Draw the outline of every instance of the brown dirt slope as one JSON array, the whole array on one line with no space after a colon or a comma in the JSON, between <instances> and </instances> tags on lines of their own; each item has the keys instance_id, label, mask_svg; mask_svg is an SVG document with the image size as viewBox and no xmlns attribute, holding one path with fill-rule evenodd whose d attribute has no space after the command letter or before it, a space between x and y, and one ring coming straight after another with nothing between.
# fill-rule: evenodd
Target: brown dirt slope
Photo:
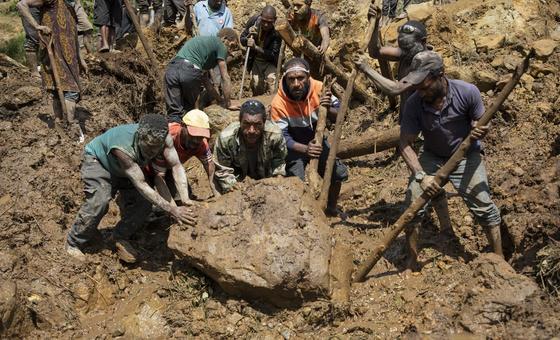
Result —
<instances>
[{"instance_id":1,"label":"brown dirt slope","mask_svg":"<svg viewBox=\"0 0 560 340\"><path fill-rule=\"evenodd\" d=\"M560 239L559 202L560 145L559 82L560 7L557 2L508 0L480 2L460 1L437 8L425 3L409 9L410 16L426 21L430 34L429 42L443 55L450 75L476 83L488 105L528 46L536 45L540 56L501 109L484 144L491 187L515 246L508 264L486 253L489 249L483 233L458 197L449 199L456 238L439 234L436 221L427 221L421 237L423 271L414 275L403 275L403 238L398 239L373 270L367 282L353 286L349 305L339 306L325 300L308 302L298 309L279 309L257 301L246 302L227 295L212 281L175 258L166 245L168 220L155 220L132 241L142 250L143 260L135 266L125 266L117 260L108 242L99 242L84 264L73 261L63 251L64 238L83 199L79 174L80 156L84 147L53 131L48 95L32 100L40 85L31 81L28 72L0 61L0 197L0 336L5 337L87 337L166 338L170 337L317 338L333 337L384 338L419 335L424 337L447 338L463 334L494 338L550 338L560 333L559 300L542 290L534 270L536 252L553 239ZM329 220L334 238L352 248L356 264L363 260L386 229L401 213L408 172L402 160L389 151L348 161L351 178L343 187L342 207L349 215L348 221ZM78 106L88 139L115 125L130 122L148 112L162 112L161 81L149 75L148 67L141 52L129 52L110 57L89 57L91 73L84 83L83 99ZM347 58L364 31L368 0L322 1L318 6L327 11L333 24L332 57ZM354 107L344 128L344 139L369 129L387 129L395 124L395 114L381 114L383 108ZM197 162L187 165L197 195L204 199L209 192ZM101 224L102 238L106 241L120 214L114 204ZM159 37L167 42L154 41L162 67L170 55L174 35ZM254 10L243 1L231 1L238 28ZM384 31L386 41L394 43L396 22ZM234 80L239 87L240 73L236 71Z\"/></svg>"}]
</instances>

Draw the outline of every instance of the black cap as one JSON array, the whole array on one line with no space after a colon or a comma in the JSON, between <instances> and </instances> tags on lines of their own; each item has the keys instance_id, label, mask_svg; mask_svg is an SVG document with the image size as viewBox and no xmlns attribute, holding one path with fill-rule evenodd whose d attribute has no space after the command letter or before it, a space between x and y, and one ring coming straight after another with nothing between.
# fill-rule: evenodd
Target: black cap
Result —
<instances>
[{"instance_id":1,"label":"black cap","mask_svg":"<svg viewBox=\"0 0 560 340\"><path fill-rule=\"evenodd\" d=\"M443 71L444 67L443 61L440 55L433 51L428 50L417 53L414 57L411 63L411 71L403 78L401 80L402 83L409 83L415 85L417 85L424 81L424 80L430 73L436 75Z\"/></svg>"},{"instance_id":2,"label":"black cap","mask_svg":"<svg viewBox=\"0 0 560 340\"><path fill-rule=\"evenodd\" d=\"M253 114L266 114L266 109L263 103L259 101L254 99L252 99L245 101L241 106L240 110L240 114L246 114L244 113Z\"/></svg>"},{"instance_id":3,"label":"black cap","mask_svg":"<svg viewBox=\"0 0 560 340\"><path fill-rule=\"evenodd\" d=\"M398 28L398 32L401 33L407 33L409 34L414 33L419 37L423 38L427 37L427 31L426 27L422 22L414 20L410 20Z\"/></svg>"}]
</instances>

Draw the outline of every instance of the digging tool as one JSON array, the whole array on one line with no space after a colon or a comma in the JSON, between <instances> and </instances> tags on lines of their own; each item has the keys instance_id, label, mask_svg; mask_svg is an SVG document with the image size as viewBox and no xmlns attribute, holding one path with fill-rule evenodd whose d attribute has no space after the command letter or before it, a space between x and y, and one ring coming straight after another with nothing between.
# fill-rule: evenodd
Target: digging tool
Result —
<instances>
[{"instance_id":1,"label":"digging tool","mask_svg":"<svg viewBox=\"0 0 560 340\"><path fill-rule=\"evenodd\" d=\"M41 32L37 32L40 39L46 48L49 61L53 74L54 85L55 85L58 98L61 106L64 125L68 125L68 111L62 87L62 83L60 77L60 71L57 64L54 52L52 48L53 42L53 38L52 34L47 42ZM79 135L79 143L83 143L85 141L85 137L80 125L77 124Z\"/></svg>"},{"instance_id":2,"label":"digging tool","mask_svg":"<svg viewBox=\"0 0 560 340\"><path fill-rule=\"evenodd\" d=\"M151 63L155 70L157 70L157 64L158 66L157 60L153 52L151 45L145 36L139 23L138 18L136 15L135 10L132 6L129 0L123 0L128 14L131 19L140 39L145 50Z\"/></svg>"},{"instance_id":3,"label":"digging tool","mask_svg":"<svg viewBox=\"0 0 560 340\"><path fill-rule=\"evenodd\" d=\"M195 14L194 14L192 1L185 1L187 4L188 11L191 23L191 37L197 36L198 32L198 28L197 26ZM186 12L181 21L177 26L178 29L182 30L184 29L186 34L190 33L187 30L188 25L187 24L187 17Z\"/></svg>"},{"instance_id":4,"label":"digging tool","mask_svg":"<svg viewBox=\"0 0 560 340\"><path fill-rule=\"evenodd\" d=\"M278 89L281 76L281 70L285 52L286 44L284 40L282 40L279 54L276 67L276 76L274 89L274 93L276 93Z\"/></svg>"},{"instance_id":5,"label":"digging tool","mask_svg":"<svg viewBox=\"0 0 560 340\"><path fill-rule=\"evenodd\" d=\"M319 197L319 205L324 210L327 206L328 195L331 183L333 169L336 159L337 152L342 132L342 126L344 122L346 114L354 87L354 84L357 77L357 67L353 64L351 75L349 76L344 95L341 102L341 106L337 115L334 134L334 139L331 146L326 164L325 171L323 178L321 193ZM359 52L364 53L371 38L374 31L375 19L370 18L365 37L360 48Z\"/></svg>"},{"instance_id":6,"label":"digging tool","mask_svg":"<svg viewBox=\"0 0 560 340\"><path fill-rule=\"evenodd\" d=\"M242 99L243 89L245 81L245 76L246 76L249 57L249 56L251 49L248 45L247 49L244 62L242 77L239 95L238 99L240 100ZM252 28L251 26L250 30L249 37L254 37L257 29L256 26L258 24L258 20Z\"/></svg>"},{"instance_id":7,"label":"digging tool","mask_svg":"<svg viewBox=\"0 0 560 340\"><path fill-rule=\"evenodd\" d=\"M321 178L319 175L318 170L319 158L312 158L309 163L306 170L306 178L309 185L311 189L316 197L319 192L321 185ZM323 141L327 118L327 113L328 109L321 105L319 108L317 125L314 139L314 143L320 145ZM331 75L325 75L323 82L323 86L321 95L321 99L328 92L336 80L336 78L332 79Z\"/></svg>"},{"instance_id":8,"label":"digging tool","mask_svg":"<svg viewBox=\"0 0 560 340\"><path fill-rule=\"evenodd\" d=\"M417 213L431 198L425 191L421 196L416 199L405 211L395 223L378 246L374 248L372 254L357 268L353 282L364 282L366 276L381 257L385 251L397 237L408 223L410 223ZM534 56L534 50L533 49L517 67L511 79L495 99L491 107L487 109L485 113L476 124L476 127L487 125L519 81L528 68L530 59ZM451 172L455 170L470 148L473 142L470 134L461 144L458 149L444 165L436 172L434 180L439 186L443 187L446 183Z\"/></svg>"}]
</instances>

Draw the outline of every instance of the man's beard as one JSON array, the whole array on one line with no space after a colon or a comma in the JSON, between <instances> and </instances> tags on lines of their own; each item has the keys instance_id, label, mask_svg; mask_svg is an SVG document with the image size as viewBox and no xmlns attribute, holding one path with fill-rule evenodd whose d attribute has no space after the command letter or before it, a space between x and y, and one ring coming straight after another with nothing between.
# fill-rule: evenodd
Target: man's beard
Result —
<instances>
[{"instance_id":1,"label":"man's beard","mask_svg":"<svg viewBox=\"0 0 560 340\"><path fill-rule=\"evenodd\" d=\"M441 79L431 85L430 89L429 94L423 96L422 99L426 104L433 104L436 100L445 96L446 94L445 85L444 87L443 79Z\"/></svg>"}]
</instances>

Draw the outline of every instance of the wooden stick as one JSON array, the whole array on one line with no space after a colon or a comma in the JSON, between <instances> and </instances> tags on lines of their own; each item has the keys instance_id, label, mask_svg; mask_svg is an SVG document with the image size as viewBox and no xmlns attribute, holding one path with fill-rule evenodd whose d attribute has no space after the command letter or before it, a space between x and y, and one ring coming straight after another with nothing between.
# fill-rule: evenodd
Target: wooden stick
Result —
<instances>
[{"instance_id":1,"label":"wooden stick","mask_svg":"<svg viewBox=\"0 0 560 340\"><path fill-rule=\"evenodd\" d=\"M309 163L306 169L306 178L311 190L315 197L317 197L321 186L321 178L318 172L319 158L312 158ZM328 109L322 105L319 107L318 118L314 140L315 144L321 145L324 138L324 134L326 126L327 118L327 113ZM321 98L329 91L336 79L332 79L331 75L325 75L323 82L323 87L322 89Z\"/></svg>"},{"instance_id":2,"label":"wooden stick","mask_svg":"<svg viewBox=\"0 0 560 340\"><path fill-rule=\"evenodd\" d=\"M129 0L123 0L128 14L131 19L140 39L142 44L155 71L158 69L158 65L157 60L153 52L151 45L145 36L139 23L138 18L136 15L135 10L132 6Z\"/></svg>"},{"instance_id":3,"label":"wooden stick","mask_svg":"<svg viewBox=\"0 0 560 340\"><path fill-rule=\"evenodd\" d=\"M349 105L350 100L354 87L354 83L357 76L357 68L353 66L352 71L347 83L344 95L341 102L341 106L337 115L334 134L334 139L330 148L323 178L323 182L320 196L319 197L319 204L322 209L326 209L327 205L328 195L330 188L332 175L338 149L338 144L339 144L342 132L342 128ZM375 21L371 18L370 18L366 34L359 52L364 52L373 33Z\"/></svg>"},{"instance_id":4,"label":"wooden stick","mask_svg":"<svg viewBox=\"0 0 560 340\"><path fill-rule=\"evenodd\" d=\"M399 125L390 129L381 131L374 130L366 132L362 135L341 141L338 148L337 157L341 159L346 159L371 154L393 148L399 146L400 129Z\"/></svg>"},{"instance_id":5,"label":"wooden stick","mask_svg":"<svg viewBox=\"0 0 560 340\"><path fill-rule=\"evenodd\" d=\"M354 282L364 282L366 276L381 257L385 251L397 237L408 223L414 218L416 214L431 198L425 191L421 196L416 199L412 203L395 223L378 246L374 248L372 253L357 269L354 278ZM517 67L512 79L508 82L494 101L491 107L487 109L475 126L486 126L514 88L529 65L529 60L534 56L534 50L533 49ZM471 136L472 132L467 138L465 138L458 149L445 164L445 165L436 172L434 181L439 185L443 187L448 180L450 173L454 171L465 156L474 140Z\"/></svg>"},{"instance_id":6,"label":"wooden stick","mask_svg":"<svg viewBox=\"0 0 560 340\"><path fill-rule=\"evenodd\" d=\"M387 60L383 58L378 58L378 62L380 67L381 75L386 78L392 80L394 79L390 65L388 60ZM394 109L397 105L398 104L397 100L395 96L388 95L388 99L390 104L390 107ZM375 21L374 29L379 27L380 16ZM378 30L378 41L380 42L382 41L382 37L381 32L382 31ZM401 103L402 106L405 103ZM366 43L369 44L369 41Z\"/></svg>"},{"instance_id":7,"label":"wooden stick","mask_svg":"<svg viewBox=\"0 0 560 340\"><path fill-rule=\"evenodd\" d=\"M276 76L274 90L273 94L275 94L276 93L278 89L281 76L281 71L284 57L285 53L286 44L284 40L282 40L280 50L276 67Z\"/></svg>"}]
</instances>

